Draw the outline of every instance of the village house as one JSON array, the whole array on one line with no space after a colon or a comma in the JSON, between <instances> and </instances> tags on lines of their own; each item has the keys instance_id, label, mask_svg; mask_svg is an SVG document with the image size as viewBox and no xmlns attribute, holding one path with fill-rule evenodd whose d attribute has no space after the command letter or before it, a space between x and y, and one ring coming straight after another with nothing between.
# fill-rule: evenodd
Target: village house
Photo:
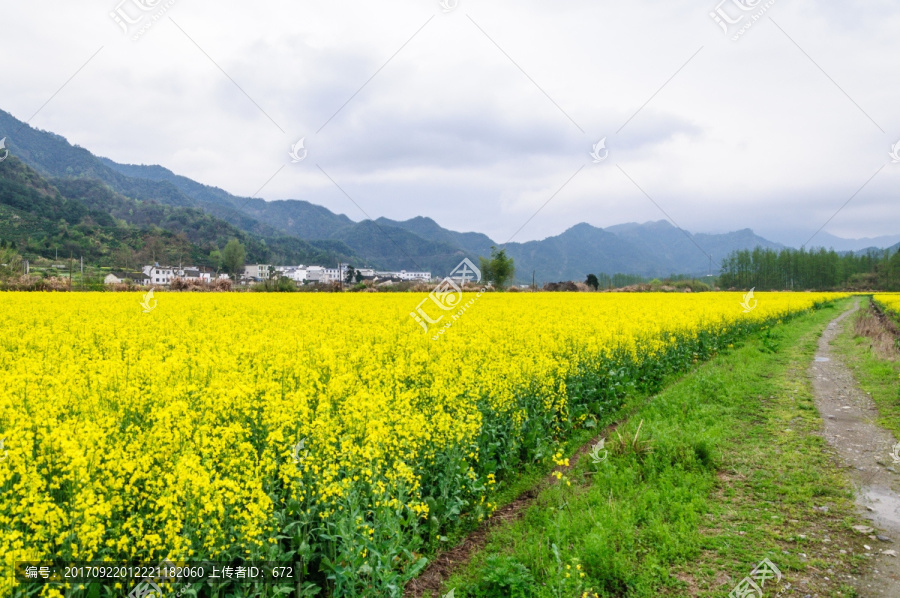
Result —
<instances>
[{"instance_id":1,"label":"village house","mask_svg":"<svg viewBox=\"0 0 900 598\"><path fill-rule=\"evenodd\" d=\"M431 272L409 272L402 270L398 273L393 274L406 281L420 281L427 282L431 280Z\"/></svg>"},{"instance_id":2,"label":"village house","mask_svg":"<svg viewBox=\"0 0 900 598\"><path fill-rule=\"evenodd\" d=\"M337 269L311 265L281 266L272 266L268 264L251 264L245 266L238 278L243 283L252 283L267 280L271 277L270 268L275 272L274 277L285 277L300 285L309 283L318 284L328 284L346 281L350 268L345 264L341 264ZM209 283L216 279L227 279L230 275L223 273L219 274L207 267L185 266L164 266L156 264L143 267L141 272L130 273L118 271L109 273L103 281L107 284L118 284L128 279L137 284L147 286L168 286L176 279ZM353 268L353 279L355 283L357 271L362 279L378 282L427 282L431 280L431 272L377 271L371 268Z\"/></svg>"},{"instance_id":3,"label":"village house","mask_svg":"<svg viewBox=\"0 0 900 598\"><path fill-rule=\"evenodd\" d=\"M142 267L142 272L112 272L105 277L104 282L108 284L115 284L123 282L127 279L136 284L144 286L160 285L164 286L168 285L177 278L185 280L210 283L217 276L211 268L190 266L185 267L163 266L155 264ZM220 274L217 278L227 278L226 274Z\"/></svg>"},{"instance_id":4,"label":"village house","mask_svg":"<svg viewBox=\"0 0 900 598\"><path fill-rule=\"evenodd\" d=\"M252 264L248 265L245 265L243 274L240 279L245 280L260 281L269 279L269 270L271 266L270 264Z\"/></svg>"},{"instance_id":5,"label":"village house","mask_svg":"<svg viewBox=\"0 0 900 598\"><path fill-rule=\"evenodd\" d=\"M142 271L149 279L149 284L156 285L168 285L176 277L175 268L166 266L160 266L158 263L151 266L144 266Z\"/></svg>"},{"instance_id":6,"label":"village house","mask_svg":"<svg viewBox=\"0 0 900 598\"><path fill-rule=\"evenodd\" d=\"M127 272L117 271L107 274L104 280L104 284L120 284L130 281L134 284L144 286L149 284L150 277L141 272Z\"/></svg>"}]
</instances>

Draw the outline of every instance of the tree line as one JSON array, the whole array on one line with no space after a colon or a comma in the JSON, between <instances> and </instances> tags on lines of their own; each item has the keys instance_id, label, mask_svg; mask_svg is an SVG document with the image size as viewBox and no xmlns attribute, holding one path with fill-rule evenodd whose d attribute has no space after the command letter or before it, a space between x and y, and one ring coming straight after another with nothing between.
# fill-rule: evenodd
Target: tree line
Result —
<instances>
[{"instance_id":1,"label":"tree line","mask_svg":"<svg viewBox=\"0 0 900 598\"><path fill-rule=\"evenodd\" d=\"M752 287L761 290L900 290L900 248L880 251L872 251L865 254L839 253L833 250L782 249L778 250L757 248L753 250L741 250L733 252L723 261L718 283L721 288L747 289Z\"/></svg>"}]
</instances>

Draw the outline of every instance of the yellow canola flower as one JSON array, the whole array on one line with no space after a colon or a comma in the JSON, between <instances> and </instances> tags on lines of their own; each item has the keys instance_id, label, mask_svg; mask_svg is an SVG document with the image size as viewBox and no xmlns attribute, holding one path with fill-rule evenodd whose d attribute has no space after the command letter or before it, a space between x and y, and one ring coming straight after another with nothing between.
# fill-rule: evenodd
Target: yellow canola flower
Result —
<instances>
[{"instance_id":1,"label":"yellow canola flower","mask_svg":"<svg viewBox=\"0 0 900 598\"><path fill-rule=\"evenodd\" d=\"M881 305L887 311L892 312L896 319L900 320L900 293L883 293L879 294L875 294L874 297L875 302Z\"/></svg>"},{"instance_id":2,"label":"yellow canola flower","mask_svg":"<svg viewBox=\"0 0 900 598\"><path fill-rule=\"evenodd\" d=\"M690 339L718 336L737 327L769 324L842 295L818 293L756 293L757 307L745 314L740 293L666 294L484 294L435 341L408 315L424 297L412 294L157 294L157 308L143 314L141 293L0 293L0 505L0 553L4 565L57 557L68 561L198 559L262 553L261 545L275 535L276 509L290 516L324 520L350 515L349 501L369 496L365 510L397 509L427 520L431 512L423 488L451 453L460 465L458 489L471 504L483 505L479 519L497 507L487 499L495 483L479 444L486 413L518 427L529 417L520 398L533 395L560 437L572 427L568 381L575 375L617 363L652 361ZM14 581L0 578L0 595L10 594ZM898 297L878 298L883 304L898 306ZM559 453L554 462L569 464Z\"/></svg>"}]
</instances>

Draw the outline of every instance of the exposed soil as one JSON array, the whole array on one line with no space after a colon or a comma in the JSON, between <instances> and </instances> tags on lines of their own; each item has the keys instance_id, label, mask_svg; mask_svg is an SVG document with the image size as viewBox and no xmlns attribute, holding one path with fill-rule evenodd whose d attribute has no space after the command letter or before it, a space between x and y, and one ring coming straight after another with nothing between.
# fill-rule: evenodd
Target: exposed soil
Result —
<instances>
[{"instance_id":1,"label":"exposed soil","mask_svg":"<svg viewBox=\"0 0 900 598\"><path fill-rule=\"evenodd\" d=\"M900 598L900 474L900 462L895 462L892 451L897 442L891 433L875 423L878 413L872 399L858 387L850 369L831 351L830 344L839 333L842 322L858 310L858 304L854 309L846 312L829 324L819 341L817 354L809 370L817 407L825 423L824 437L840 456L858 490L857 503L863 516L873 522L868 530L864 527L856 530L867 538L865 557L872 560L872 570L863 577L852 581L861 597Z\"/></svg>"},{"instance_id":2,"label":"exposed soil","mask_svg":"<svg viewBox=\"0 0 900 598\"><path fill-rule=\"evenodd\" d=\"M872 304L873 310L876 316L880 321L883 327L896 338L900 338L900 326L887 314L877 305L873 302Z\"/></svg>"},{"instance_id":3,"label":"exposed soil","mask_svg":"<svg viewBox=\"0 0 900 598\"><path fill-rule=\"evenodd\" d=\"M900 327L872 301L871 309L863 312L857 321L855 331L857 335L869 338L872 347L881 359L893 361L900 358Z\"/></svg>"},{"instance_id":4,"label":"exposed soil","mask_svg":"<svg viewBox=\"0 0 900 598\"><path fill-rule=\"evenodd\" d=\"M407 584L404 590L403 598L420 598L429 590L433 596L441 596L440 591L444 583L457 568L468 562L472 554L484 547L488 540L490 531L496 526L518 519L526 508L537 497L539 490L533 489L524 493L513 501L495 512L492 516L475 530L464 538L461 543L451 549L442 552L430 561L424 572Z\"/></svg>"}]
</instances>

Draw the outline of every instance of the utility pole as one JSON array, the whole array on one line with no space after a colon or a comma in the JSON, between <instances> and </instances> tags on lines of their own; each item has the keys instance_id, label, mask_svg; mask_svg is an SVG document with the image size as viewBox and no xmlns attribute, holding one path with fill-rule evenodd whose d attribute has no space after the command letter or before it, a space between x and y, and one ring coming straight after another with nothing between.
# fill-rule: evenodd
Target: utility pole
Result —
<instances>
[{"instance_id":1,"label":"utility pole","mask_svg":"<svg viewBox=\"0 0 900 598\"><path fill-rule=\"evenodd\" d=\"M533 270L533 281L532 285L533 289L533 292L536 292L535 275L536 270Z\"/></svg>"},{"instance_id":2,"label":"utility pole","mask_svg":"<svg viewBox=\"0 0 900 598\"><path fill-rule=\"evenodd\" d=\"M71 249L70 252L70 266L69 289L71 292L72 288L72 279L73 261L73 257Z\"/></svg>"}]
</instances>

